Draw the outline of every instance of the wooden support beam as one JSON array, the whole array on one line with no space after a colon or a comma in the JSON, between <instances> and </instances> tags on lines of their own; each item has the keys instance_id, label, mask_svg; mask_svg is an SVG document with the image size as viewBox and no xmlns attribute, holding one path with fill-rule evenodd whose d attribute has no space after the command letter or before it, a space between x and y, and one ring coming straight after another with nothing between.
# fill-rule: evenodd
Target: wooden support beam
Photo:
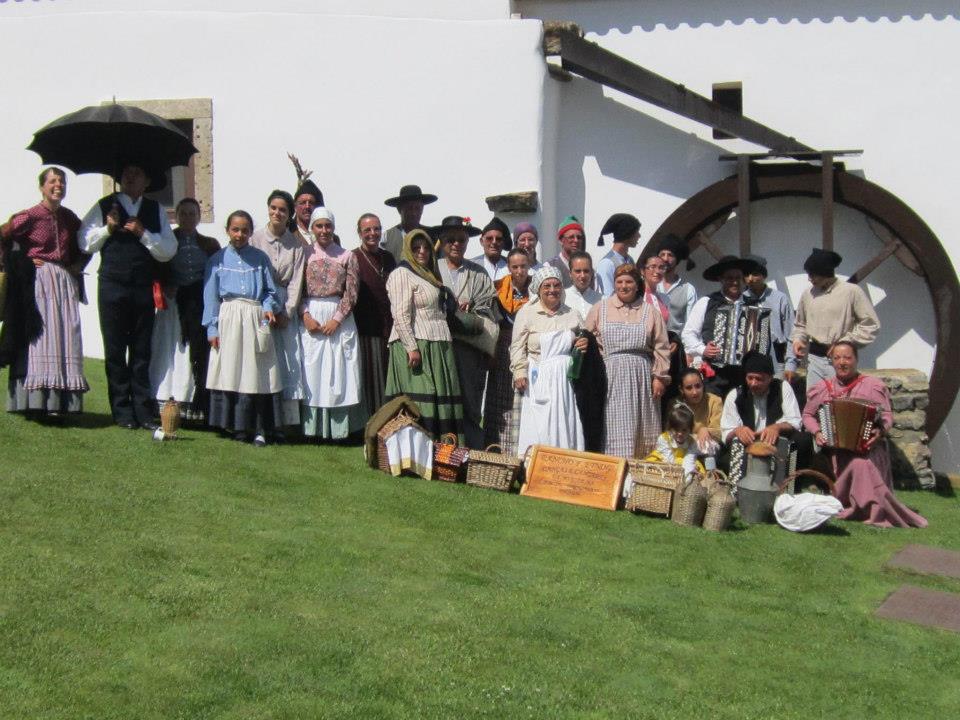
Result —
<instances>
[{"instance_id":1,"label":"wooden support beam","mask_svg":"<svg viewBox=\"0 0 960 720\"><path fill-rule=\"evenodd\" d=\"M900 263L910 272L919 277L923 277L924 274L920 264L916 258L906 245L901 242L894 254ZM868 217L867 224L873 233L880 241L885 246L895 240L900 240L886 226L872 218Z\"/></svg>"},{"instance_id":2,"label":"wooden support beam","mask_svg":"<svg viewBox=\"0 0 960 720\"><path fill-rule=\"evenodd\" d=\"M739 253L741 257L751 252L750 213L750 174L751 170L749 157L744 155L739 157L737 162L738 182L738 206L737 211L739 231Z\"/></svg>"},{"instance_id":3,"label":"wooden support beam","mask_svg":"<svg viewBox=\"0 0 960 720\"><path fill-rule=\"evenodd\" d=\"M834 157L832 152L826 151L821 154L822 194L822 246L824 250L832 251L834 247L834 174L833 161Z\"/></svg>"},{"instance_id":4,"label":"wooden support beam","mask_svg":"<svg viewBox=\"0 0 960 720\"><path fill-rule=\"evenodd\" d=\"M709 224L695 234L689 241L689 249L691 253L701 245L712 255L715 260L720 260L723 256L723 252L716 243L712 240L712 236L728 221L731 215L727 214Z\"/></svg>"},{"instance_id":5,"label":"wooden support beam","mask_svg":"<svg viewBox=\"0 0 960 720\"><path fill-rule=\"evenodd\" d=\"M569 23L549 23L544 23L544 54L559 56L564 69L728 134L778 152L809 151L813 149L796 140L715 102L597 45L584 39L579 28Z\"/></svg>"},{"instance_id":6,"label":"wooden support beam","mask_svg":"<svg viewBox=\"0 0 960 720\"><path fill-rule=\"evenodd\" d=\"M902 247L901 241L897 239L893 239L884 246L880 253L860 267L855 273L848 278L848 282L856 284L866 279L866 277L889 257L896 252L898 248Z\"/></svg>"}]
</instances>

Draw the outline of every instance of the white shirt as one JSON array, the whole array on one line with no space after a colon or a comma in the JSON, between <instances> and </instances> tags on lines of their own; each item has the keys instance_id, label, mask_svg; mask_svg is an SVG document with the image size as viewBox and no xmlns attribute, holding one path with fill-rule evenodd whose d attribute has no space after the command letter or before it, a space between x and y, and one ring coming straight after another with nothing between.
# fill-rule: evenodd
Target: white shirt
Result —
<instances>
[{"instance_id":1,"label":"white shirt","mask_svg":"<svg viewBox=\"0 0 960 720\"><path fill-rule=\"evenodd\" d=\"M509 274L507 263L501 256L496 265L490 262L484 254L470 259L479 265L485 270L492 281L495 281Z\"/></svg>"},{"instance_id":2,"label":"white shirt","mask_svg":"<svg viewBox=\"0 0 960 720\"><path fill-rule=\"evenodd\" d=\"M81 251L90 254L100 251L111 234L107 226L98 202L88 212L83 218L78 236L78 244ZM140 241L156 261L164 262L173 258L177 250L177 241L167 219L165 209L159 208L160 231L159 235L144 229ZM142 197L134 201L124 193L117 193L116 196L124 210L130 217L136 217L142 203Z\"/></svg>"},{"instance_id":3,"label":"white shirt","mask_svg":"<svg viewBox=\"0 0 960 720\"><path fill-rule=\"evenodd\" d=\"M755 426L752 430L759 431L772 424L779 423L787 423L796 430L800 430L801 422L800 410L795 396L789 383L781 382L782 416L772 422L768 422L766 415L767 394L760 397L752 395L752 399L754 408ZM736 405L737 388L733 388L727 395L724 401L721 419L721 435L725 441L729 441L731 433L737 428L744 425Z\"/></svg>"},{"instance_id":4,"label":"white shirt","mask_svg":"<svg viewBox=\"0 0 960 720\"><path fill-rule=\"evenodd\" d=\"M566 288L563 302L578 313L584 322L587 314L592 306L601 301L603 297L600 292L592 288L588 288L581 294L574 285L569 288Z\"/></svg>"},{"instance_id":5,"label":"white shirt","mask_svg":"<svg viewBox=\"0 0 960 720\"><path fill-rule=\"evenodd\" d=\"M702 329L709 300L709 296L704 296L696 301L688 315L686 323L681 333L681 338L685 352L692 357L691 365L699 366L706 344L702 338Z\"/></svg>"}]
</instances>

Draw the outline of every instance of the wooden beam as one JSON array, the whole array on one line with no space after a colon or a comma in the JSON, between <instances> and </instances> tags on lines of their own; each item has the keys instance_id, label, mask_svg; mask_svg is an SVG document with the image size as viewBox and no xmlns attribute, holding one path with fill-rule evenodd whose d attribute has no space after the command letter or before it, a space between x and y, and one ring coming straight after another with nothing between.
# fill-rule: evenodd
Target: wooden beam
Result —
<instances>
[{"instance_id":1,"label":"wooden beam","mask_svg":"<svg viewBox=\"0 0 960 720\"><path fill-rule=\"evenodd\" d=\"M794 160L807 161L819 161L822 157L822 151L798 151L794 152L777 152L755 153L748 154L749 158L754 161L759 160L782 158L789 158ZM863 155L863 150L852 149L848 150L830 150L834 158L841 157ZM718 159L721 161L736 161L740 156L740 154L721 154Z\"/></svg>"},{"instance_id":2,"label":"wooden beam","mask_svg":"<svg viewBox=\"0 0 960 720\"><path fill-rule=\"evenodd\" d=\"M896 238L884 245L883 249L872 259L868 261L862 266L852 275L848 278L848 282L856 284L866 279L866 277L896 251L902 245L901 241L897 239Z\"/></svg>"},{"instance_id":3,"label":"wooden beam","mask_svg":"<svg viewBox=\"0 0 960 720\"><path fill-rule=\"evenodd\" d=\"M901 242L899 246L894 253L899 262L910 272L919 277L923 277L924 273L918 261L911 251ZM881 242L885 246L895 240L900 240L884 225L873 218L867 217L867 224L873 233Z\"/></svg>"},{"instance_id":4,"label":"wooden beam","mask_svg":"<svg viewBox=\"0 0 960 720\"><path fill-rule=\"evenodd\" d=\"M822 246L824 250L832 251L834 247L834 182L833 153L825 150L821 155L822 190L821 194L822 206Z\"/></svg>"},{"instance_id":5,"label":"wooden beam","mask_svg":"<svg viewBox=\"0 0 960 720\"><path fill-rule=\"evenodd\" d=\"M728 134L778 152L809 151L813 149L796 140L715 102L597 45L582 38L579 29L569 24L544 23L544 51L546 55L558 55L564 69Z\"/></svg>"},{"instance_id":6,"label":"wooden beam","mask_svg":"<svg viewBox=\"0 0 960 720\"><path fill-rule=\"evenodd\" d=\"M751 170L749 156L739 156L737 164L738 178L738 206L737 211L739 231L739 253L741 257L751 252L750 203L750 174Z\"/></svg>"},{"instance_id":7,"label":"wooden beam","mask_svg":"<svg viewBox=\"0 0 960 720\"><path fill-rule=\"evenodd\" d=\"M720 260L723 256L723 252L716 243L712 240L712 236L728 221L731 215L727 214L709 224L695 234L689 241L689 249L691 253L701 245L712 255L715 260Z\"/></svg>"}]
</instances>

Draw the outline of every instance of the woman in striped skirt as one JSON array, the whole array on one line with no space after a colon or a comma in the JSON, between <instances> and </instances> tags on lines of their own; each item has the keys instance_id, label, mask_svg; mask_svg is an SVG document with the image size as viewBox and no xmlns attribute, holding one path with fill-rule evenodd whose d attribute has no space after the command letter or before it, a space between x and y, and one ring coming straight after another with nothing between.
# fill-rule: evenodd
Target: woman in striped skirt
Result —
<instances>
[{"instance_id":1,"label":"woman in striped skirt","mask_svg":"<svg viewBox=\"0 0 960 720\"><path fill-rule=\"evenodd\" d=\"M448 433L457 434L458 444L463 444L463 406L460 386L452 345L452 338L447 321L447 306L451 302L440 278L431 238L424 230L410 231L404 238L401 262L386 282L394 323L389 339L389 359L386 387L386 400L404 394L417 404L422 414L420 424L436 436Z\"/></svg>"},{"instance_id":2,"label":"woman in striped skirt","mask_svg":"<svg viewBox=\"0 0 960 720\"><path fill-rule=\"evenodd\" d=\"M80 273L86 258L78 251L77 232L81 223L76 215L61 204L66 192L66 177L63 171L55 167L44 170L39 178L42 199L39 204L12 216L9 222L0 227L0 246L7 250L0 254L0 260L10 279L9 295L3 319L3 333L0 339L0 366L9 365L8 411L35 411L55 415L82 411L82 395L90 388L83 374L82 338L79 313Z\"/></svg>"}]
</instances>

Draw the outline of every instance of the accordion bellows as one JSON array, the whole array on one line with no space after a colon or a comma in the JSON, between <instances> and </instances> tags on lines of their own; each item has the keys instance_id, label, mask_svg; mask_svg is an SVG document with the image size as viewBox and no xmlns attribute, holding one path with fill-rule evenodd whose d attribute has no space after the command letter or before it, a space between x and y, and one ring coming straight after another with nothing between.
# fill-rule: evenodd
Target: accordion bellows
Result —
<instances>
[{"instance_id":1,"label":"accordion bellows","mask_svg":"<svg viewBox=\"0 0 960 720\"><path fill-rule=\"evenodd\" d=\"M751 351L756 351L762 354L770 354L771 348L770 320L771 309L760 306L741 306L737 304L720 307L716 311L713 342L720 348L720 353L713 363L718 366L731 365L737 366L741 364L744 356Z\"/></svg>"},{"instance_id":2,"label":"accordion bellows","mask_svg":"<svg viewBox=\"0 0 960 720\"><path fill-rule=\"evenodd\" d=\"M846 398L837 398L822 404L817 411L821 430L827 446L859 453L867 452L866 444L876 424L878 411L876 406L865 401Z\"/></svg>"}]
</instances>

